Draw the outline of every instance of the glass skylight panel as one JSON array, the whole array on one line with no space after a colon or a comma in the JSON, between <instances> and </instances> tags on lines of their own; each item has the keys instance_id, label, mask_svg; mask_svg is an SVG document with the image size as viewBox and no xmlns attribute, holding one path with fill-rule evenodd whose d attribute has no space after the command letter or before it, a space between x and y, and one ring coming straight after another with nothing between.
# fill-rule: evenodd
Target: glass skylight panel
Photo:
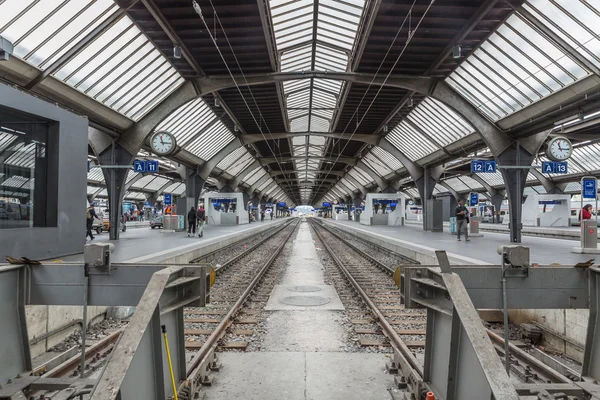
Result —
<instances>
[{"instance_id":1,"label":"glass skylight panel","mask_svg":"<svg viewBox=\"0 0 600 400\"><path fill-rule=\"evenodd\" d=\"M403 120L385 138L412 161L418 160L438 150L438 147L432 143L427 139L407 122Z\"/></svg>"},{"instance_id":2,"label":"glass skylight panel","mask_svg":"<svg viewBox=\"0 0 600 400\"><path fill-rule=\"evenodd\" d=\"M290 124L291 130L293 132L307 132L308 130L308 115L298 118L292 120Z\"/></svg>"},{"instance_id":3,"label":"glass skylight panel","mask_svg":"<svg viewBox=\"0 0 600 400\"><path fill-rule=\"evenodd\" d=\"M581 192L581 183L579 182L571 182L569 183L568 183L564 191L569 193L573 193L580 194Z\"/></svg>"},{"instance_id":4,"label":"glass skylight panel","mask_svg":"<svg viewBox=\"0 0 600 400\"><path fill-rule=\"evenodd\" d=\"M80 40L119 8L113 0L79 0L75 1L53 0L36 1L30 0L13 0L0 3L0 34L15 44L14 54L35 66L42 69L53 62L69 50Z\"/></svg>"},{"instance_id":5,"label":"glass skylight panel","mask_svg":"<svg viewBox=\"0 0 600 400\"><path fill-rule=\"evenodd\" d=\"M415 188L407 188L402 190L410 197L413 198L420 198L420 196L418 190Z\"/></svg>"},{"instance_id":6,"label":"glass skylight panel","mask_svg":"<svg viewBox=\"0 0 600 400\"><path fill-rule=\"evenodd\" d=\"M378 175L382 177L392 172L394 172L390 168L381 161L372 155L372 153L369 153L363 157L362 161Z\"/></svg>"},{"instance_id":7,"label":"glass skylight panel","mask_svg":"<svg viewBox=\"0 0 600 400\"><path fill-rule=\"evenodd\" d=\"M597 66L600 66L600 39L597 34L600 23L600 4L594 1L556 0L529 0L522 6L528 11L541 21L568 43L586 58Z\"/></svg>"},{"instance_id":8,"label":"glass skylight panel","mask_svg":"<svg viewBox=\"0 0 600 400\"><path fill-rule=\"evenodd\" d=\"M209 124L214 121L217 117L208 105L200 97L187 103L180 107L172 113L162 122L158 125L155 131L167 131L174 135L179 145L184 146L206 127Z\"/></svg>"},{"instance_id":9,"label":"glass skylight panel","mask_svg":"<svg viewBox=\"0 0 600 400\"><path fill-rule=\"evenodd\" d=\"M143 188L153 180L157 177L154 175L145 175L131 185L132 188L142 189Z\"/></svg>"},{"instance_id":10,"label":"glass skylight panel","mask_svg":"<svg viewBox=\"0 0 600 400\"><path fill-rule=\"evenodd\" d=\"M469 188L477 190L484 189L483 184L482 186L479 182L472 178L468 176L462 176L458 178L469 187Z\"/></svg>"},{"instance_id":11,"label":"glass skylight panel","mask_svg":"<svg viewBox=\"0 0 600 400\"><path fill-rule=\"evenodd\" d=\"M175 188L171 190L171 194L172 193L178 196L182 195L186 190L186 185L183 183L180 184Z\"/></svg>"},{"instance_id":12,"label":"glass skylight panel","mask_svg":"<svg viewBox=\"0 0 600 400\"><path fill-rule=\"evenodd\" d=\"M206 161L209 160L235 138L233 135L225 125L220 121L218 121L207 130L200 135L188 145L184 149Z\"/></svg>"},{"instance_id":13,"label":"glass skylight panel","mask_svg":"<svg viewBox=\"0 0 600 400\"><path fill-rule=\"evenodd\" d=\"M362 15L364 5L364 1L353 1L319 0L319 9L317 27L317 40L339 47L351 50L353 46L356 36L356 32Z\"/></svg>"},{"instance_id":14,"label":"glass skylight panel","mask_svg":"<svg viewBox=\"0 0 600 400\"><path fill-rule=\"evenodd\" d=\"M529 172L527 176L526 181L529 182L538 181L537 177L530 172Z\"/></svg>"},{"instance_id":15,"label":"glass skylight panel","mask_svg":"<svg viewBox=\"0 0 600 400\"><path fill-rule=\"evenodd\" d=\"M464 192L472 190L467 185L457 178L456 177L454 178L450 178L443 181L443 182L447 184L456 191L459 192Z\"/></svg>"},{"instance_id":16,"label":"glass skylight panel","mask_svg":"<svg viewBox=\"0 0 600 400\"><path fill-rule=\"evenodd\" d=\"M259 192L260 191L263 191L266 187L270 185L274 182L272 178L269 178L258 187Z\"/></svg>"},{"instance_id":17,"label":"glass skylight panel","mask_svg":"<svg viewBox=\"0 0 600 400\"><path fill-rule=\"evenodd\" d=\"M445 187L439 184L436 184L434 188L434 192L443 193L447 193L448 191L449 190Z\"/></svg>"},{"instance_id":18,"label":"glass skylight panel","mask_svg":"<svg viewBox=\"0 0 600 400\"><path fill-rule=\"evenodd\" d=\"M104 175L102 169L98 168L94 168L89 171L87 175L87 179L88 181L99 182L104 182Z\"/></svg>"},{"instance_id":19,"label":"glass skylight panel","mask_svg":"<svg viewBox=\"0 0 600 400\"><path fill-rule=\"evenodd\" d=\"M159 176L157 176L154 180L148 183L147 185L142 188L145 190L156 191L158 190L166 184L170 182L170 180L166 178Z\"/></svg>"},{"instance_id":20,"label":"glass skylight panel","mask_svg":"<svg viewBox=\"0 0 600 400\"><path fill-rule=\"evenodd\" d=\"M373 180L365 178L362 174L361 174L357 168L353 168L347 173L363 186L365 186L369 184Z\"/></svg>"},{"instance_id":21,"label":"glass skylight panel","mask_svg":"<svg viewBox=\"0 0 600 400\"><path fill-rule=\"evenodd\" d=\"M357 191L358 189L353 183L344 178L341 179L342 184L343 184L349 188L354 191Z\"/></svg>"},{"instance_id":22,"label":"glass skylight panel","mask_svg":"<svg viewBox=\"0 0 600 400\"><path fill-rule=\"evenodd\" d=\"M600 143L595 143L585 146L580 146L573 149L573 153L571 159L569 159L575 162L569 162L569 172L571 173L576 171L579 172L589 172L596 171L600 170ZM575 163L579 164L586 171L578 171L573 169Z\"/></svg>"},{"instance_id":23,"label":"glass skylight panel","mask_svg":"<svg viewBox=\"0 0 600 400\"><path fill-rule=\"evenodd\" d=\"M466 98L494 121L501 119L543 98L588 75L588 71L578 64L537 30L521 15L516 12L447 78L447 82ZM577 1L568 1L569 5Z\"/></svg>"},{"instance_id":24,"label":"glass skylight panel","mask_svg":"<svg viewBox=\"0 0 600 400\"><path fill-rule=\"evenodd\" d=\"M484 180L490 185L494 187L499 186L504 186L504 181L502 175L500 171L496 171L495 173L478 173L477 175L481 177Z\"/></svg>"},{"instance_id":25,"label":"glass skylight panel","mask_svg":"<svg viewBox=\"0 0 600 400\"><path fill-rule=\"evenodd\" d=\"M232 176L236 176L247 167L254 162L254 157L248 152L243 148L241 148L245 150L244 155L239 158L235 159L231 164L224 168L225 172Z\"/></svg>"},{"instance_id":26,"label":"glass skylight panel","mask_svg":"<svg viewBox=\"0 0 600 400\"><path fill-rule=\"evenodd\" d=\"M304 70L308 71L311 67L312 49L312 44L308 44L299 48L288 51L283 53L281 57L281 71L284 72L300 71Z\"/></svg>"},{"instance_id":27,"label":"glass skylight panel","mask_svg":"<svg viewBox=\"0 0 600 400\"><path fill-rule=\"evenodd\" d=\"M169 186L164 189L163 193L172 193L182 184L178 182L174 182Z\"/></svg>"},{"instance_id":28,"label":"glass skylight panel","mask_svg":"<svg viewBox=\"0 0 600 400\"><path fill-rule=\"evenodd\" d=\"M92 186L87 186L87 195L92 195L96 193L101 188Z\"/></svg>"},{"instance_id":29,"label":"glass skylight panel","mask_svg":"<svg viewBox=\"0 0 600 400\"><path fill-rule=\"evenodd\" d=\"M371 153L382 161L393 171L399 170L403 168L403 164L394 156L387 151L379 147L374 147L371 151Z\"/></svg>"},{"instance_id":30,"label":"glass skylight panel","mask_svg":"<svg viewBox=\"0 0 600 400\"><path fill-rule=\"evenodd\" d=\"M412 121L428 135L440 145L446 146L474 132L474 129L461 117L442 103L428 97L408 114L407 118Z\"/></svg>"},{"instance_id":31,"label":"glass skylight panel","mask_svg":"<svg viewBox=\"0 0 600 400\"><path fill-rule=\"evenodd\" d=\"M53 76L133 120L138 120L182 83L183 79L168 61L135 25L127 15L123 14L117 22L99 34L79 52L58 69ZM43 70L55 64L58 60L119 9L114 0L12 0L0 4L0 34L15 44L15 55Z\"/></svg>"},{"instance_id":32,"label":"glass skylight panel","mask_svg":"<svg viewBox=\"0 0 600 400\"><path fill-rule=\"evenodd\" d=\"M337 71L344 72L348 64L348 58L347 53L341 51L333 48L317 44L315 51L315 70L322 71Z\"/></svg>"},{"instance_id":33,"label":"glass skylight panel","mask_svg":"<svg viewBox=\"0 0 600 400\"><path fill-rule=\"evenodd\" d=\"M244 181L247 185L251 186L257 181L264 175L266 174L265 170L261 167L257 167L255 170L250 173L245 177Z\"/></svg>"}]
</instances>

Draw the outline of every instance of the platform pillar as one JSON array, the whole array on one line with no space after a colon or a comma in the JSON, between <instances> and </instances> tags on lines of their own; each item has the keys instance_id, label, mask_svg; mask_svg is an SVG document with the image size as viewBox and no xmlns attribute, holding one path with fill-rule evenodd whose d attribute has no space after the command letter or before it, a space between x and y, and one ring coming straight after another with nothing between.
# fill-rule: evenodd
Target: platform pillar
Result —
<instances>
[{"instance_id":1,"label":"platform pillar","mask_svg":"<svg viewBox=\"0 0 600 400\"><path fill-rule=\"evenodd\" d=\"M130 169L126 167L133 165L135 156L118 143L114 143L99 154L97 160L101 166L123 166L123 168L104 168L103 172L107 188L109 203L109 219L110 223L109 240L119 240L119 226L122 216L122 202L126 189L126 182Z\"/></svg>"},{"instance_id":2,"label":"platform pillar","mask_svg":"<svg viewBox=\"0 0 600 400\"><path fill-rule=\"evenodd\" d=\"M428 231L428 215L427 211L428 202L426 201L433 198L433 190L443 171L443 167L439 167L432 168L424 167L422 170L422 176L415 179L415 183L420 196L423 209L423 231Z\"/></svg>"}]
</instances>

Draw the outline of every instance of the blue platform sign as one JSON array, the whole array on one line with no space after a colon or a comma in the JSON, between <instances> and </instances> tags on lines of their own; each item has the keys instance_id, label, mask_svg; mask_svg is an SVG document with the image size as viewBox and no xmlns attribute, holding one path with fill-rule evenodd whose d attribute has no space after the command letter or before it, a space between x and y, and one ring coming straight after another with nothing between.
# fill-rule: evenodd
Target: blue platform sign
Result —
<instances>
[{"instance_id":1,"label":"blue platform sign","mask_svg":"<svg viewBox=\"0 0 600 400\"><path fill-rule=\"evenodd\" d=\"M471 172L474 173L495 173L497 168L497 166L496 161L492 160L472 160L471 163Z\"/></svg>"},{"instance_id":2,"label":"blue platform sign","mask_svg":"<svg viewBox=\"0 0 600 400\"><path fill-rule=\"evenodd\" d=\"M134 162L133 169L134 167L134 172L139 173L143 173L147 171L147 165L146 161L142 160L135 160Z\"/></svg>"},{"instance_id":3,"label":"blue platform sign","mask_svg":"<svg viewBox=\"0 0 600 400\"><path fill-rule=\"evenodd\" d=\"M566 162L556 162L555 165L555 173L560 174L567 174L568 172L568 163Z\"/></svg>"},{"instance_id":4,"label":"blue platform sign","mask_svg":"<svg viewBox=\"0 0 600 400\"><path fill-rule=\"evenodd\" d=\"M164 201L163 201L165 205L172 205L172 194L170 193L165 193L164 196Z\"/></svg>"},{"instance_id":5,"label":"blue platform sign","mask_svg":"<svg viewBox=\"0 0 600 400\"><path fill-rule=\"evenodd\" d=\"M324 207L331 207L331 203L329 202L323 202L322 205Z\"/></svg>"},{"instance_id":6,"label":"blue platform sign","mask_svg":"<svg viewBox=\"0 0 600 400\"><path fill-rule=\"evenodd\" d=\"M589 199L590 198L594 199L596 198L597 188L597 182L596 178L583 178L582 181L582 197L585 198Z\"/></svg>"},{"instance_id":7,"label":"blue platform sign","mask_svg":"<svg viewBox=\"0 0 600 400\"><path fill-rule=\"evenodd\" d=\"M496 161L492 160L488 160L490 161L485 161L484 166L484 172L489 173L495 173L497 169L497 166Z\"/></svg>"},{"instance_id":8,"label":"blue platform sign","mask_svg":"<svg viewBox=\"0 0 600 400\"><path fill-rule=\"evenodd\" d=\"M551 174L551 173L555 173L556 167L555 163L553 162L548 162L544 161L543 163L542 161L542 173Z\"/></svg>"},{"instance_id":9,"label":"blue platform sign","mask_svg":"<svg viewBox=\"0 0 600 400\"><path fill-rule=\"evenodd\" d=\"M146 162L147 166L147 172L154 173L158 173L159 169L159 164L157 160L150 160Z\"/></svg>"},{"instance_id":10,"label":"blue platform sign","mask_svg":"<svg viewBox=\"0 0 600 400\"><path fill-rule=\"evenodd\" d=\"M478 193L471 193L470 196L470 205L472 206L476 206L479 202L479 200Z\"/></svg>"},{"instance_id":11,"label":"blue platform sign","mask_svg":"<svg viewBox=\"0 0 600 400\"><path fill-rule=\"evenodd\" d=\"M286 202L278 202L277 205L277 207L284 208L282 207L286 207Z\"/></svg>"},{"instance_id":12,"label":"blue platform sign","mask_svg":"<svg viewBox=\"0 0 600 400\"><path fill-rule=\"evenodd\" d=\"M485 162L481 160L472 160L471 163L471 172L474 173L480 173L484 172Z\"/></svg>"}]
</instances>

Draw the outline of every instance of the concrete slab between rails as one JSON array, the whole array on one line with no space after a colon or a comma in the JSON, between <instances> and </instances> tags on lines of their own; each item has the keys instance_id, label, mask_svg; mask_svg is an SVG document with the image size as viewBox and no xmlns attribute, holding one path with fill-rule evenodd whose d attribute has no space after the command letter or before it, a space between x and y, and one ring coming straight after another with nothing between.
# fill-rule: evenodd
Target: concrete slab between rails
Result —
<instances>
[{"instance_id":1,"label":"concrete slab between rails","mask_svg":"<svg viewBox=\"0 0 600 400\"><path fill-rule=\"evenodd\" d=\"M300 292L292 290L298 285L277 285L273 288L266 306L265 310L269 311L284 310L343 310L345 309L339 297L335 288L331 285L313 285L309 285L320 290L310 292ZM290 297L299 298L305 298L309 299L317 297L327 299L328 303L321 305L294 305L287 301Z\"/></svg>"},{"instance_id":2,"label":"concrete slab between rails","mask_svg":"<svg viewBox=\"0 0 600 400\"><path fill-rule=\"evenodd\" d=\"M309 399L320 400L379 400L392 398L387 389L392 386L392 377L385 372L384 366L388 358L383 354L359 354L332 352L315 353L311 352L261 352L257 353L222 353L219 357L223 365L221 371L213 375L215 380L212 386L203 390L205 400L227 400L234 399L257 400L305 400Z\"/></svg>"}]
</instances>

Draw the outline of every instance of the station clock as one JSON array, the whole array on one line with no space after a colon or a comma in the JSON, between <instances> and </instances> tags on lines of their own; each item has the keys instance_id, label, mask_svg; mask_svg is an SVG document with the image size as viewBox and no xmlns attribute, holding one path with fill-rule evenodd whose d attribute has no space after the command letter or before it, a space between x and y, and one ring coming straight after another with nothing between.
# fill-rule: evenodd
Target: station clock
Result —
<instances>
[{"instance_id":1,"label":"station clock","mask_svg":"<svg viewBox=\"0 0 600 400\"><path fill-rule=\"evenodd\" d=\"M176 140L173 134L165 131L160 131L153 134L150 139L150 144L152 151L158 155L164 156L171 154L175 151L176 147Z\"/></svg>"},{"instance_id":2,"label":"station clock","mask_svg":"<svg viewBox=\"0 0 600 400\"><path fill-rule=\"evenodd\" d=\"M570 158L572 154L573 148L572 144L569 139L561 136L550 139L547 143L546 146L546 155L550 160L555 161L564 161Z\"/></svg>"}]
</instances>

